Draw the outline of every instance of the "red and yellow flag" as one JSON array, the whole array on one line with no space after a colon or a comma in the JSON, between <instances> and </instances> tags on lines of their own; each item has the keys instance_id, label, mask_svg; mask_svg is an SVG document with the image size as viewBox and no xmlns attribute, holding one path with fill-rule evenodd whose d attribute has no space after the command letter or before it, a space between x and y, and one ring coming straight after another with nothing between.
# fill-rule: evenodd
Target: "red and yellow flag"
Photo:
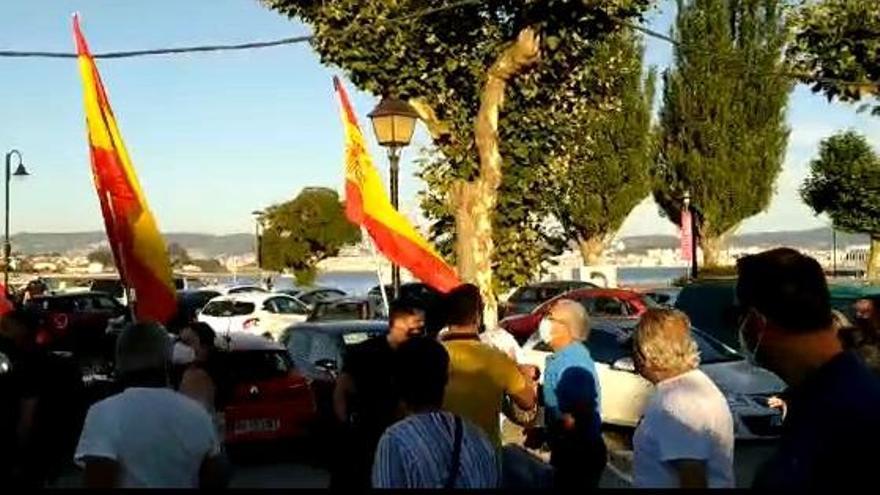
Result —
<instances>
[{"instance_id":1,"label":"red and yellow flag","mask_svg":"<svg viewBox=\"0 0 880 495\"><path fill-rule=\"evenodd\" d=\"M345 170L346 214L350 221L364 227L369 233L378 249L391 261L407 269L416 277L428 285L442 292L447 292L460 284L457 274L416 230L412 224L391 205L379 175L365 147L364 141L345 89L334 76L334 85L340 100L346 143Z\"/></svg>"},{"instance_id":2,"label":"red and yellow flag","mask_svg":"<svg viewBox=\"0 0 880 495\"><path fill-rule=\"evenodd\" d=\"M176 313L176 294L165 244L149 208L124 144L98 71L79 26L78 16L74 16L73 27L80 71L83 82L85 109L93 177L103 216L108 238L122 281L135 292L137 320L167 323Z\"/></svg>"}]
</instances>

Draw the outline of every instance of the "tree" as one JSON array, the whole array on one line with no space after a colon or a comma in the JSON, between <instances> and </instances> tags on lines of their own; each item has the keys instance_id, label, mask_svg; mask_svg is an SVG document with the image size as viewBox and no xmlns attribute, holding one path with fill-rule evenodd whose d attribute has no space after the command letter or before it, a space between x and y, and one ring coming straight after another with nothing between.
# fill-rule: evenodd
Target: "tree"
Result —
<instances>
[{"instance_id":1,"label":"tree","mask_svg":"<svg viewBox=\"0 0 880 495\"><path fill-rule=\"evenodd\" d=\"M793 18L794 36L787 53L802 81L811 85L814 92L824 93L830 100L837 99L844 102L856 102L871 96L879 103L873 107L873 115L880 115L880 37L880 9L875 1L837 0L824 0L804 5Z\"/></svg>"},{"instance_id":2,"label":"tree","mask_svg":"<svg viewBox=\"0 0 880 495\"><path fill-rule=\"evenodd\" d=\"M177 243L169 243L167 250L170 262L173 268L179 268L190 263L192 261L186 249Z\"/></svg>"},{"instance_id":3,"label":"tree","mask_svg":"<svg viewBox=\"0 0 880 495\"><path fill-rule=\"evenodd\" d=\"M687 0L679 0L675 34L677 41L674 67L664 73L663 106L660 113L658 153L655 171L654 196L662 211L670 220L679 225L684 194L688 191L699 214L698 233L706 266L716 266L726 236L745 219L766 209L772 196L774 182L781 169L788 138L788 129L785 124L785 109L792 84L786 75L781 57L785 36L780 0Z\"/></svg>"},{"instance_id":4,"label":"tree","mask_svg":"<svg viewBox=\"0 0 880 495\"><path fill-rule=\"evenodd\" d=\"M871 147L865 137L853 131L846 131L834 135L821 142L818 156L810 163L810 174L801 188L802 199L818 214L827 213L831 218L835 228L849 232L870 234L871 245L867 271L868 279L880 279L880 158Z\"/></svg>"},{"instance_id":5,"label":"tree","mask_svg":"<svg viewBox=\"0 0 880 495\"><path fill-rule=\"evenodd\" d=\"M436 169L425 171L428 176L443 177L443 193L430 191L453 217L437 219L455 228L452 239L459 275L481 287L486 303L486 319L491 323L495 315L493 268L494 241L493 218L503 184L504 170L521 161L519 156L504 160L502 153L509 120L500 111L503 102L509 114L519 96L554 95L558 98L572 98L574 85L567 82L586 52L572 52L565 41L578 40L577 49L589 40L600 39L618 26L610 18L628 19L639 14L650 0L539 0L531 1L489 0L472 4L416 0L387 1L381 0L265 0L268 5L286 15L297 17L314 28L313 46L324 62L342 67L357 87L375 94L387 94L408 99L427 126L442 160L428 162ZM556 79L557 85L534 86L514 96L513 84L533 71L542 72L533 81ZM521 149L520 154L528 155L526 142L505 149ZM549 60L565 70L544 70ZM427 7L435 8L429 14L413 16Z\"/></svg>"},{"instance_id":6,"label":"tree","mask_svg":"<svg viewBox=\"0 0 880 495\"><path fill-rule=\"evenodd\" d=\"M111 251L107 248L100 248L92 252L87 255L87 258L90 263L99 263L106 267L110 267L115 266L113 255Z\"/></svg>"},{"instance_id":7,"label":"tree","mask_svg":"<svg viewBox=\"0 0 880 495\"><path fill-rule=\"evenodd\" d=\"M307 284L313 281L316 274L316 264L326 258L338 255L341 247L361 241L360 231L348 221L344 214L344 208L337 193L331 189L311 187L302 190L293 200L266 208L262 241L263 266L268 269L280 271L286 269L292 270L299 284Z\"/></svg>"},{"instance_id":8,"label":"tree","mask_svg":"<svg viewBox=\"0 0 880 495\"><path fill-rule=\"evenodd\" d=\"M216 259L194 259L188 263L198 267L202 272L211 273L221 273L227 271L225 267Z\"/></svg>"},{"instance_id":9,"label":"tree","mask_svg":"<svg viewBox=\"0 0 880 495\"><path fill-rule=\"evenodd\" d=\"M596 105L585 112L570 114L572 143L554 165L553 176L556 180L550 184L551 197L547 199L554 215L560 222L568 239L578 244L585 264L596 265L607 244L636 205L650 193L650 175L652 143L651 119L654 94L655 74L653 69L642 82L642 62L643 48L632 32L622 31L609 37L596 51L592 64L597 72L595 80L606 82L608 94L603 105Z\"/></svg>"}]
</instances>

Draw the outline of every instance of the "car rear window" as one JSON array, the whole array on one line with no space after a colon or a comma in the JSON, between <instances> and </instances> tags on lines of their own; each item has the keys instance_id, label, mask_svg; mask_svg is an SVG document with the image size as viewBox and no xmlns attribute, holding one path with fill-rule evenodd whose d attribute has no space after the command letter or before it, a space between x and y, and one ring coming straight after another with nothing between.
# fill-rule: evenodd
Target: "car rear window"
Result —
<instances>
[{"instance_id":1,"label":"car rear window","mask_svg":"<svg viewBox=\"0 0 880 495\"><path fill-rule=\"evenodd\" d=\"M364 305L360 303L330 303L328 304L320 304L316 306L312 320L328 321L335 320L359 320L364 318Z\"/></svg>"},{"instance_id":2,"label":"car rear window","mask_svg":"<svg viewBox=\"0 0 880 495\"><path fill-rule=\"evenodd\" d=\"M284 376L293 368L293 364L287 352L279 350L280 351L236 351L228 353L224 358L225 368L236 384L245 381L256 381L270 379Z\"/></svg>"},{"instance_id":3,"label":"car rear window","mask_svg":"<svg viewBox=\"0 0 880 495\"><path fill-rule=\"evenodd\" d=\"M255 309L255 305L249 302L231 301L216 301L208 303L203 310L203 314L207 316L222 317L244 316L253 313Z\"/></svg>"}]
</instances>

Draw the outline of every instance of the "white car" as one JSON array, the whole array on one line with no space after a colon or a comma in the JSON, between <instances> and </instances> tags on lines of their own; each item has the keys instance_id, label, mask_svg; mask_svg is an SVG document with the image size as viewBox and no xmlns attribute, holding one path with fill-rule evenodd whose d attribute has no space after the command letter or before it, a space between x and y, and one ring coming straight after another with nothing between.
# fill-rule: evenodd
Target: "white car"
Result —
<instances>
[{"instance_id":1,"label":"white car","mask_svg":"<svg viewBox=\"0 0 880 495\"><path fill-rule=\"evenodd\" d=\"M780 434L782 422L781 412L768 406L767 399L782 392L786 386L776 375L762 368L750 364L736 351L694 327L692 333L700 350L701 360L700 369L712 379L726 397L734 418L736 439L772 438ZM620 321L593 320L589 339L586 343L595 362L601 391L601 415L603 423L620 426L633 427L637 426L647 402L653 392L654 386L635 372L631 354L631 336L635 321ZM523 346L523 364L531 364L540 368L542 381L546 358L552 353L548 345L542 342L536 332Z\"/></svg>"},{"instance_id":2,"label":"white car","mask_svg":"<svg viewBox=\"0 0 880 495\"><path fill-rule=\"evenodd\" d=\"M227 295L248 294L253 293L268 294L270 291L263 287L257 285L247 284L230 284L228 285L222 285L207 287L204 289L208 290L212 290L223 295Z\"/></svg>"},{"instance_id":3,"label":"white car","mask_svg":"<svg viewBox=\"0 0 880 495\"><path fill-rule=\"evenodd\" d=\"M296 299L282 294L252 292L223 296L212 299L198 315L198 321L206 323L219 335L235 332L242 332L269 337L277 341L284 329L291 325L305 321L309 311L308 307Z\"/></svg>"}]
</instances>

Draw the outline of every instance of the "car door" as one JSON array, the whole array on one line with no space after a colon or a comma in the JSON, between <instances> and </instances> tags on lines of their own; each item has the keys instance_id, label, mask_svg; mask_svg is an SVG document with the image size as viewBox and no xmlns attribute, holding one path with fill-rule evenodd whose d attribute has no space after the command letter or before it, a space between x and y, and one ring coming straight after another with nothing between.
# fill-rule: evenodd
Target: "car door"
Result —
<instances>
[{"instance_id":1,"label":"car door","mask_svg":"<svg viewBox=\"0 0 880 495\"><path fill-rule=\"evenodd\" d=\"M625 426L636 426L648 400L654 389L653 385L636 373L632 364L631 333L626 331L608 330L601 328L594 328L591 332L587 345L595 362L601 389L601 415L604 423Z\"/></svg>"},{"instance_id":2,"label":"car door","mask_svg":"<svg viewBox=\"0 0 880 495\"><path fill-rule=\"evenodd\" d=\"M285 296L278 296L266 300L263 305L264 314L260 316L262 320L260 324L262 330L269 333L277 339L286 328L294 324L304 322L306 319L308 309L298 301L292 298Z\"/></svg>"}]
</instances>

